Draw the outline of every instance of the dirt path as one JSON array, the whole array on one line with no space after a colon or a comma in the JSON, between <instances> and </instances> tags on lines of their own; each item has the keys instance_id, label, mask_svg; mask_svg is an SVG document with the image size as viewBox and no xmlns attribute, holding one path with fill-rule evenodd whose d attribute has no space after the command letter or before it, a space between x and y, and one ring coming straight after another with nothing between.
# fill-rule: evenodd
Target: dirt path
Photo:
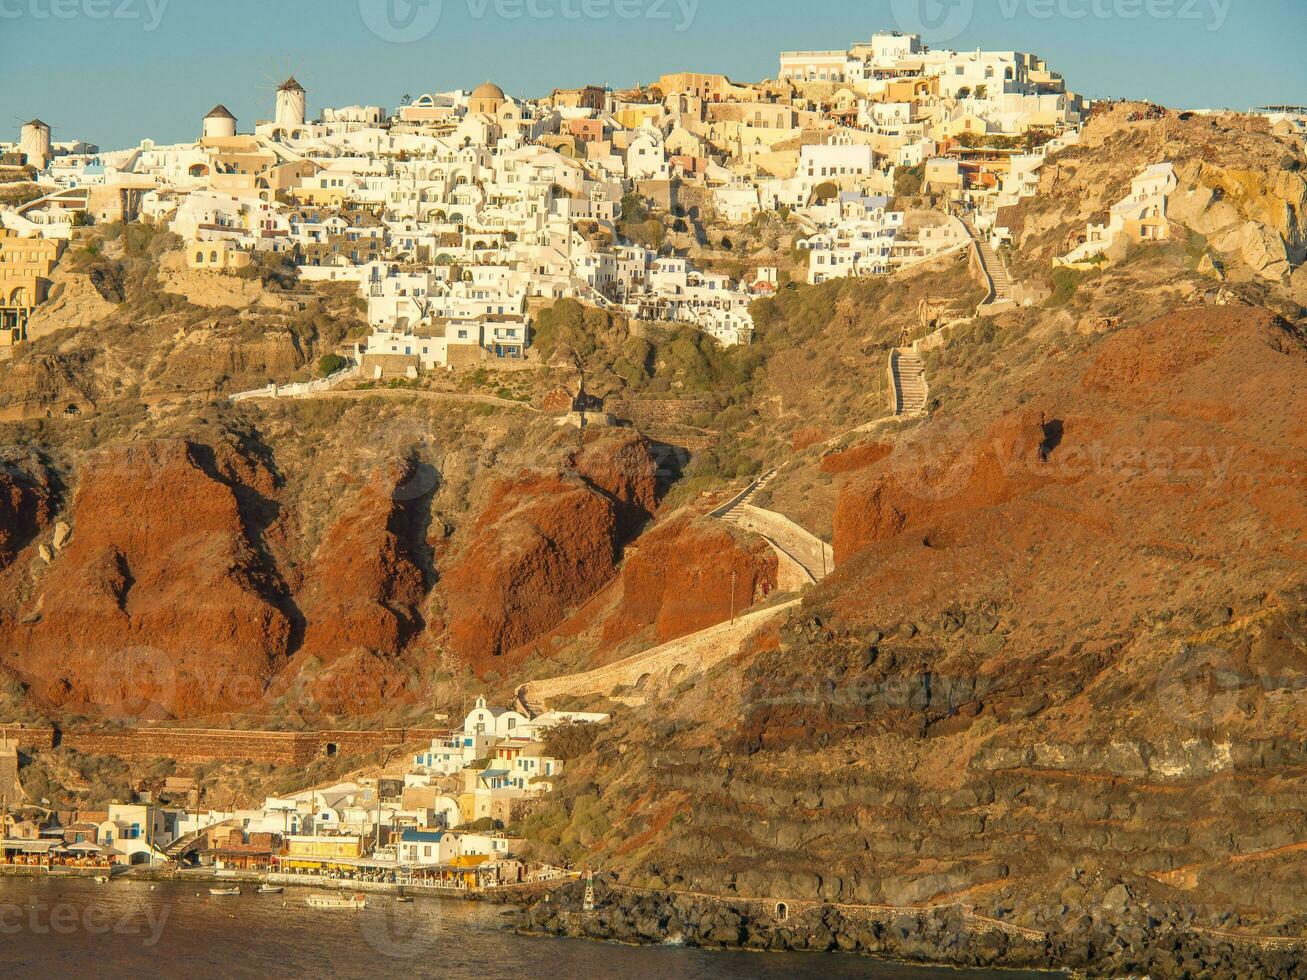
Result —
<instances>
[{"instance_id":1,"label":"dirt path","mask_svg":"<svg viewBox=\"0 0 1307 980\"><path fill-rule=\"evenodd\" d=\"M299 396L300 400L339 399L348 400L361 400L377 397L385 399L415 398L422 400L475 404L523 410L538 415L540 410L526 403L475 392L450 392L421 389L402 389L378 388L367 389L328 390ZM275 400L270 398L251 398L252 401Z\"/></svg>"}]
</instances>

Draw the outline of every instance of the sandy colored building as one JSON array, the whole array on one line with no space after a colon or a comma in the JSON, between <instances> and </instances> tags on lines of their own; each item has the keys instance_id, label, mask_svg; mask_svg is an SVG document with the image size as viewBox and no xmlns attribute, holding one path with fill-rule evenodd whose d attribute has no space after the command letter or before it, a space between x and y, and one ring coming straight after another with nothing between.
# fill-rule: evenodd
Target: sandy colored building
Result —
<instances>
[{"instance_id":1,"label":"sandy colored building","mask_svg":"<svg viewBox=\"0 0 1307 980\"><path fill-rule=\"evenodd\" d=\"M6 229L0 229L0 346L9 346L25 339L26 324L31 312L47 298L50 285L50 276L63 251L64 242L53 239L20 237Z\"/></svg>"},{"instance_id":2,"label":"sandy colored building","mask_svg":"<svg viewBox=\"0 0 1307 980\"><path fill-rule=\"evenodd\" d=\"M482 114L490 116L496 116L507 100L505 93L499 86L491 82L487 81L473 90L470 96L468 110L470 114Z\"/></svg>"},{"instance_id":3,"label":"sandy colored building","mask_svg":"<svg viewBox=\"0 0 1307 980\"><path fill-rule=\"evenodd\" d=\"M687 72L662 75L657 84L658 89L666 96L679 95L688 95L700 99L707 104L735 100L746 101L756 97L757 93L754 87L734 84L726 75Z\"/></svg>"},{"instance_id":4,"label":"sandy colored building","mask_svg":"<svg viewBox=\"0 0 1307 980\"><path fill-rule=\"evenodd\" d=\"M549 100L555 108L589 109L597 114L605 111L607 99L607 90L601 86L589 85L578 89L564 90L555 88Z\"/></svg>"},{"instance_id":5,"label":"sandy colored building","mask_svg":"<svg viewBox=\"0 0 1307 980\"><path fill-rule=\"evenodd\" d=\"M252 261L250 253L241 249L229 241L219 240L217 241L194 241L187 244L185 251L188 268L195 270L221 272L232 271L248 267Z\"/></svg>"}]
</instances>

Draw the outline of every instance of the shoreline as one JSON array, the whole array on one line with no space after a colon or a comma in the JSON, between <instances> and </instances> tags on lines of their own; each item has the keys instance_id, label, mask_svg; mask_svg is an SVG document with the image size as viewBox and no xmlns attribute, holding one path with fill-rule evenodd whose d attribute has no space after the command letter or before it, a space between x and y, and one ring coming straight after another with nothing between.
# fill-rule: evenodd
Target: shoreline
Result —
<instances>
[{"instance_id":1,"label":"shoreline","mask_svg":"<svg viewBox=\"0 0 1307 980\"><path fill-rule=\"evenodd\" d=\"M364 892L369 894L392 895L404 894L410 897L510 905L526 908L529 904L526 899L539 896L575 879L565 878L508 885L490 889L444 888L383 882L360 881L260 871L199 869L168 870L139 867L48 869L36 866L0 866L0 878L66 880L92 880L107 876L109 885L118 882L138 882L212 885L260 885L269 884L292 888Z\"/></svg>"},{"instance_id":2,"label":"shoreline","mask_svg":"<svg viewBox=\"0 0 1307 980\"><path fill-rule=\"evenodd\" d=\"M1307 939L1250 936L1216 932L1137 908L1118 915L1099 908L1068 915L1065 930L1045 934L993 920L957 906L904 908L843 906L813 901L767 910L762 901L696 893L656 892L596 881L593 908L586 909L584 882L570 881L545 898L523 907L514 930L524 934L575 938L634 945L678 944L712 950L770 952L841 952L912 966L1032 972L1071 977L1116 977L1124 975L1240 977L1293 977L1307 975Z\"/></svg>"},{"instance_id":3,"label":"shoreline","mask_svg":"<svg viewBox=\"0 0 1307 980\"><path fill-rule=\"evenodd\" d=\"M573 877L482 890L418 887L247 871L120 869L108 881L210 886L272 884L299 890L352 891L375 895L485 904L504 908L505 929L527 937L581 939L604 944L643 947L674 945L719 952L842 953L908 966L1035 973L1078 978L1132 975L1183 976L1198 968L1202 975L1233 978L1246 976L1291 977L1307 974L1307 939L1248 936L1140 915L1083 915L1063 932L1043 933L985 917L958 906L915 907L851 906L811 901L783 902L694 892L654 891L621 885L596 875L592 908L586 908L586 880ZM91 881L105 870L74 868L49 873L40 867L0 866L0 878Z\"/></svg>"}]
</instances>

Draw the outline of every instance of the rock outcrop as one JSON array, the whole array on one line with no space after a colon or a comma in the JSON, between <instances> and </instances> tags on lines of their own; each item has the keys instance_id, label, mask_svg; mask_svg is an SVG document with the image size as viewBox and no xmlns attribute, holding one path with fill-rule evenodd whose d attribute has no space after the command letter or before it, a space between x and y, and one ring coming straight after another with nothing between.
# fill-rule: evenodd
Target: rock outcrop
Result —
<instances>
[{"instance_id":1,"label":"rock outcrop","mask_svg":"<svg viewBox=\"0 0 1307 980\"><path fill-rule=\"evenodd\" d=\"M48 526L54 506L53 493L47 472L36 455L19 451L8 451L0 457L0 571L9 566L18 552Z\"/></svg>"},{"instance_id":2,"label":"rock outcrop","mask_svg":"<svg viewBox=\"0 0 1307 980\"><path fill-rule=\"evenodd\" d=\"M562 473L529 469L496 481L473 524L463 533L464 547L442 578L440 591L446 610L449 649L483 671L496 658L527 643L561 623L572 610L588 601L615 576L620 551L648 518L656 494L656 468L648 444L640 437L618 431L569 456Z\"/></svg>"},{"instance_id":3,"label":"rock outcrop","mask_svg":"<svg viewBox=\"0 0 1307 980\"><path fill-rule=\"evenodd\" d=\"M449 648L461 658L484 669L490 661L560 623L568 611L592 597L614 575L619 537L616 509L613 500L581 480L549 474L524 472L515 477L498 481L488 502L469 532L471 541L443 577L440 589L448 610Z\"/></svg>"},{"instance_id":4,"label":"rock outcrop","mask_svg":"<svg viewBox=\"0 0 1307 980\"><path fill-rule=\"evenodd\" d=\"M397 499L396 488L410 484L418 464L407 460L379 468L346 505L315 552L303 587L296 596L307 625L300 653L330 663L347 654L361 651L389 656L398 655L422 626L420 609L427 587L416 542L420 539L420 500Z\"/></svg>"},{"instance_id":5,"label":"rock outcrop","mask_svg":"<svg viewBox=\"0 0 1307 980\"><path fill-rule=\"evenodd\" d=\"M702 516L683 514L672 517L640 538L638 548L632 549L620 577L621 601L603 624L603 643L616 645L653 627L649 638L660 644L727 621L773 591L777 585L777 557L762 539L732 531L729 526Z\"/></svg>"},{"instance_id":6,"label":"rock outcrop","mask_svg":"<svg viewBox=\"0 0 1307 980\"><path fill-rule=\"evenodd\" d=\"M38 695L55 705L84 705L132 716L174 716L248 705L257 700L288 648L291 624L279 604L278 586L244 524L235 489L218 474L201 446L167 440L95 453L82 467L70 514L75 534L39 582L39 594L21 611L19 623L5 623L2 640L11 665Z\"/></svg>"},{"instance_id":7,"label":"rock outcrop","mask_svg":"<svg viewBox=\"0 0 1307 980\"><path fill-rule=\"evenodd\" d=\"M1266 124L1239 116L1198 116L1184 113L1132 121L1140 106L1128 104L1098 112L1086 128L1080 144L1051 157L1041 172L1038 196L1004 211L999 221L1012 229L1021 274L1031 277L1046 274L1052 259L1074 245L1088 220L1098 220L1128 189L1128 178L1147 165L1168 161L1174 165L1178 183L1168 202L1167 216L1173 224L1172 241L1196 252L1199 271L1237 281L1288 286L1289 276L1307 260L1307 159L1300 142L1275 135ZM1122 243L1108 258L1123 260L1130 250Z\"/></svg>"}]
</instances>

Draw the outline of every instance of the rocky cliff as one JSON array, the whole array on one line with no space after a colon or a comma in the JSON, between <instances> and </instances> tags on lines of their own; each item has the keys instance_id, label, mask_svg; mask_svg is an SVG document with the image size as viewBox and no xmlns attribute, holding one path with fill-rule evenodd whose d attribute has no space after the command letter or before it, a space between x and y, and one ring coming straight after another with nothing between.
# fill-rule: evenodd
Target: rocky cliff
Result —
<instances>
[{"instance_id":1,"label":"rocky cliff","mask_svg":"<svg viewBox=\"0 0 1307 980\"><path fill-rule=\"evenodd\" d=\"M0 572L8 567L20 551L48 526L52 515L54 494L50 485L49 474L35 453L8 451L0 459Z\"/></svg>"},{"instance_id":2,"label":"rocky cliff","mask_svg":"<svg viewBox=\"0 0 1307 980\"><path fill-rule=\"evenodd\" d=\"M643 536L623 567L620 579L620 601L602 625L602 643L615 646L635 636L647 636L660 644L721 623L770 594L777 586L777 556L762 539L731 530L730 526L701 516L680 513Z\"/></svg>"},{"instance_id":3,"label":"rocky cliff","mask_svg":"<svg viewBox=\"0 0 1307 980\"><path fill-rule=\"evenodd\" d=\"M1254 302L1265 290L1300 307L1307 305L1307 272L1300 271L1307 256L1307 156L1299 139L1273 132L1264 119L1171 112L1160 118L1139 118L1139 104L1127 103L1098 111L1086 128L1080 144L1050 157L1042 170L1037 195L999 213L999 224L1011 229L1014 247L1010 259L1021 278L1036 281L1047 277L1054 258L1071 250L1084 236L1087 222L1105 223L1109 209L1129 193L1131 179L1149 165L1166 162L1173 164L1179 185L1168 201L1167 216L1172 223L1172 246L1185 254L1191 268L1216 281L1252 285ZM1106 258L1117 263L1129 257L1132 249L1122 242Z\"/></svg>"},{"instance_id":4,"label":"rocky cliff","mask_svg":"<svg viewBox=\"0 0 1307 980\"><path fill-rule=\"evenodd\" d=\"M55 705L89 705L133 714L157 705L169 714L201 712L250 699L249 691L259 692L288 650L290 622L280 606L279 587L244 521L232 483L216 468L211 448L173 440L99 452L88 458L81 472L70 509L73 537L47 570L38 569L32 596L3 625L6 659L42 698Z\"/></svg>"},{"instance_id":5,"label":"rocky cliff","mask_svg":"<svg viewBox=\"0 0 1307 980\"><path fill-rule=\"evenodd\" d=\"M1185 309L1016 369L1002 388L978 386L932 418L841 451L827 468L840 479L835 529L838 567L772 641L705 678L692 690L625 716L576 767L565 791L599 794L541 815L541 853L558 854L582 827L603 827L600 864L619 871L623 883L659 893L710 893L734 900L741 943L757 900L872 906L963 908L1048 937L1043 962L1175 976L1219 932L1296 935L1306 927L1300 843L1307 839L1307 785L1301 748L1303 655L1307 650L1307 435L1298 421L1307 409L1307 338L1265 309L1233 306ZM838 930L827 923L811 942L835 949ZM1156 953L1164 933L1175 937L1178 960ZM760 934L770 943L777 927L769 910Z\"/></svg>"},{"instance_id":6,"label":"rocky cliff","mask_svg":"<svg viewBox=\"0 0 1307 980\"><path fill-rule=\"evenodd\" d=\"M483 670L497 658L526 644L560 624L572 610L589 600L614 577L621 551L648 519L656 491L654 460L644 439L623 434L598 440L566 456L563 473L527 469L495 481L483 506L465 534L465 545L442 579L441 591L447 610L450 649Z\"/></svg>"}]
</instances>

